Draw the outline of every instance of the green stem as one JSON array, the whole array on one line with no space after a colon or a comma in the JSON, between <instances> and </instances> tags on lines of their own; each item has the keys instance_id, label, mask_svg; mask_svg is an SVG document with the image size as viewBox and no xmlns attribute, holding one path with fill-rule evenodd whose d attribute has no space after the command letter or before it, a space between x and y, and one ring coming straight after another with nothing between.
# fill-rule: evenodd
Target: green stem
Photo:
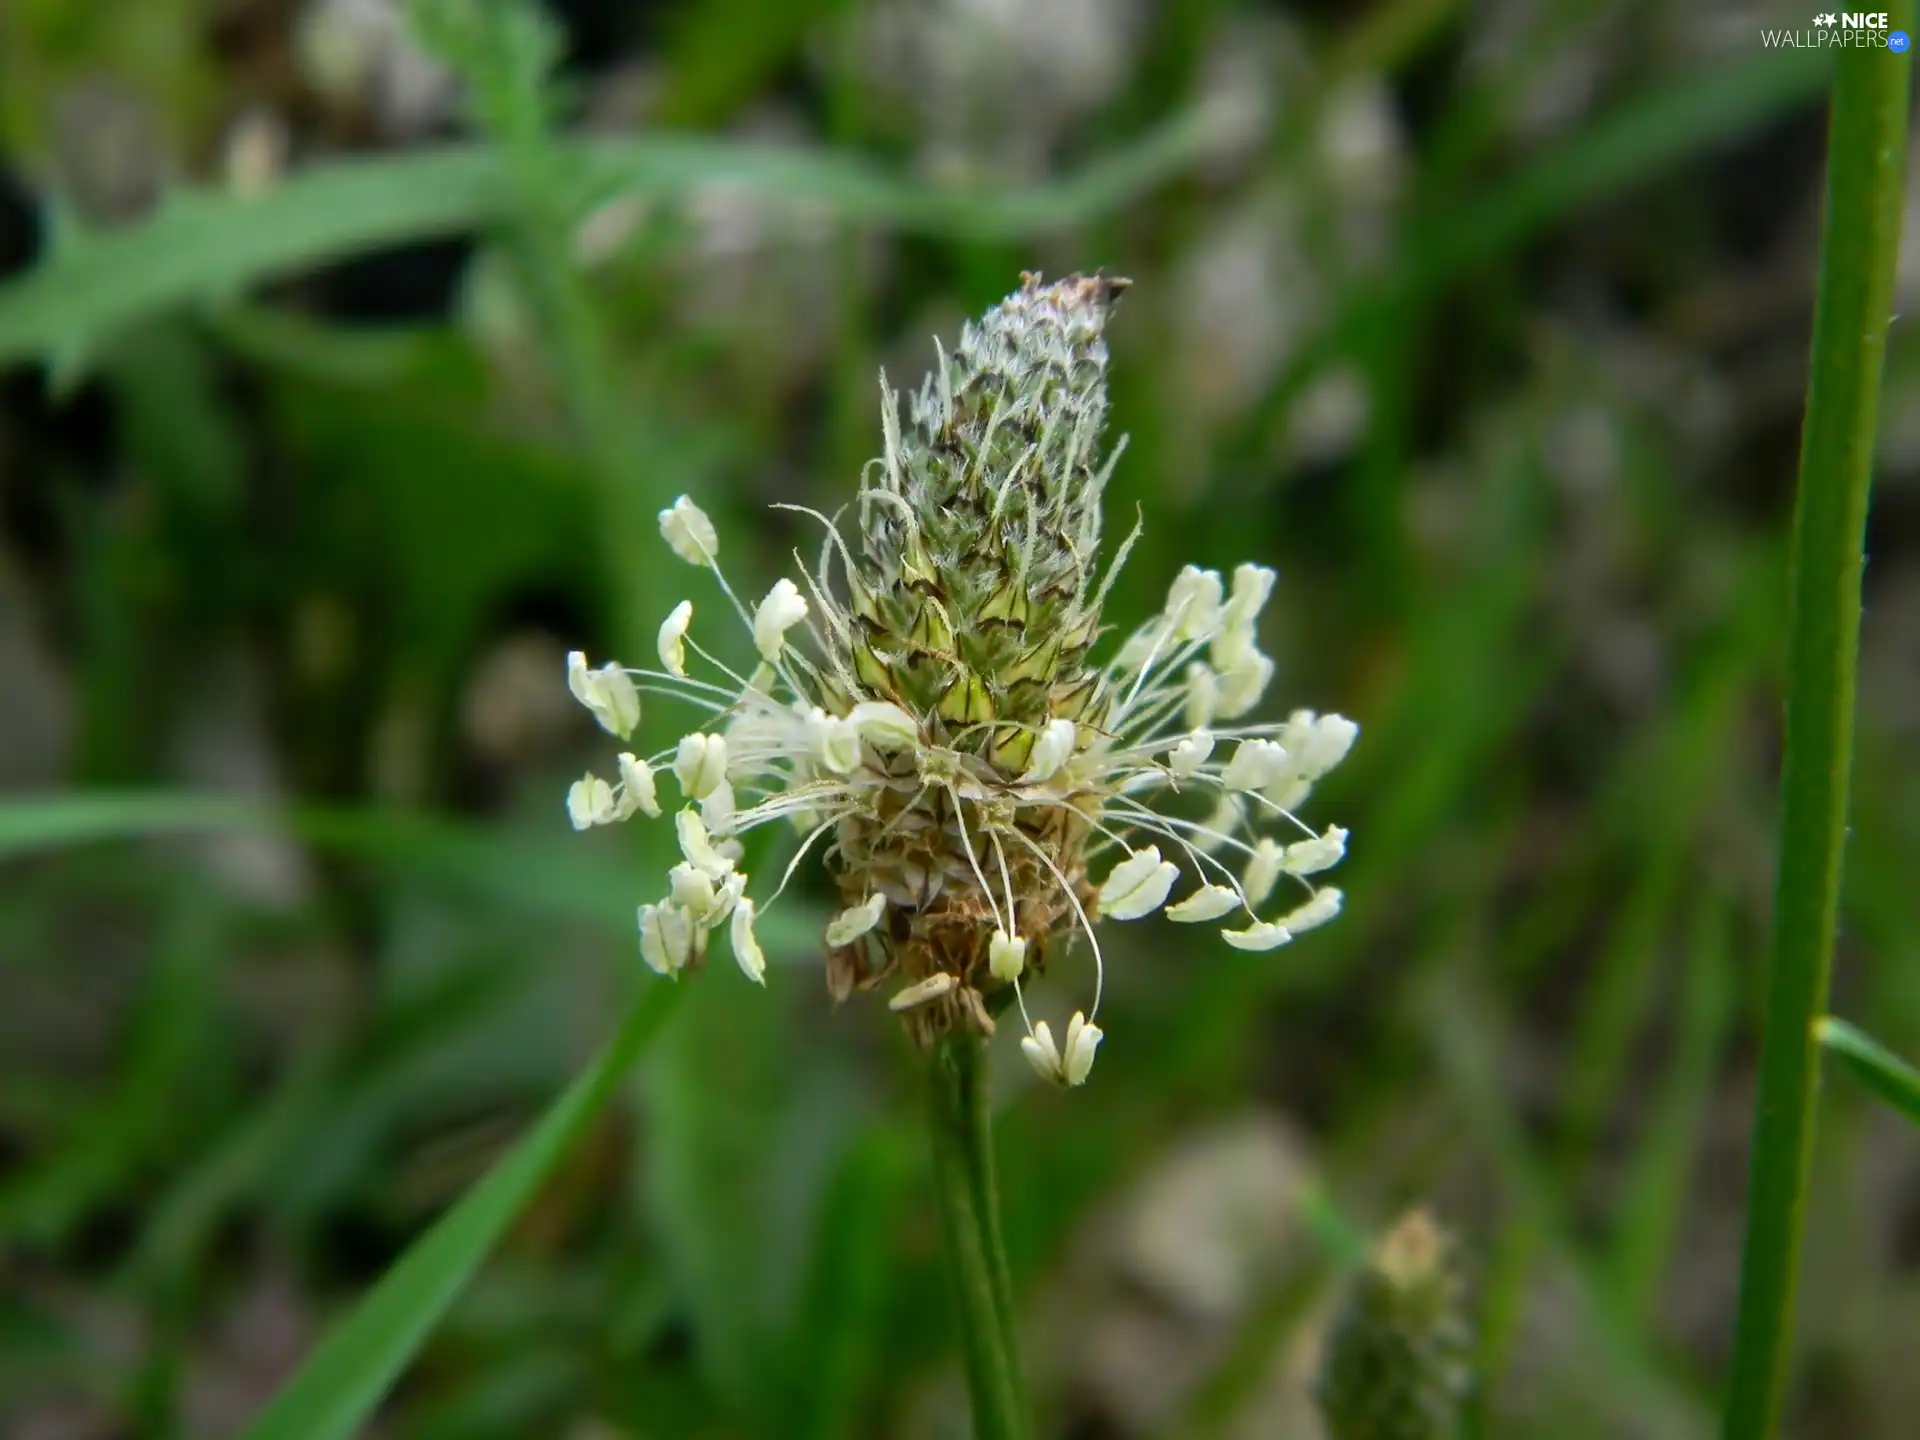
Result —
<instances>
[{"instance_id":1,"label":"green stem","mask_svg":"<svg viewBox=\"0 0 1920 1440\"><path fill-rule=\"evenodd\" d=\"M931 1067L931 1113L937 1190L965 1348L975 1434L981 1440L1022 1440L1029 1432L1009 1274L1001 1235L995 1182L983 1042L969 1033L943 1038L933 1053Z\"/></svg>"},{"instance_id":2,"label":"green stem","mask_svg":"<svg viewBox=\"0 0 1920 1440\"><path fill-rule=\"evenodd\" d=\"M1863 541L1874 451L1878 397L1897 253L1911 57L1879 49L1848 49L1839 54L1829 126L1828 182L1807 406L1793 537L1793 590L1776 903L1734 1356L1723 1430L1726 1440L1763 1440L1775 1431L1784 1388L1809 1174L1819 1059L1814 1027L1825 1008L1837 909L1851 752ZM1890 29L1913 31L1913 0L1890 4Z\"/></svg>"}]
</instances>

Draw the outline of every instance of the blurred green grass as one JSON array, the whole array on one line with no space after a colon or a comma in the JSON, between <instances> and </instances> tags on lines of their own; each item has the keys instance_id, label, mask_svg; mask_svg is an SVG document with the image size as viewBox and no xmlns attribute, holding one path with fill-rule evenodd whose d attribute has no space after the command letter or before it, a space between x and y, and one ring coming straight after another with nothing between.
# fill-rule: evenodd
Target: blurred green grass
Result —
<instances>
[{"instance_id":1,"label":"blurred green grass","mask_svg":"<svg viewBox=\"0 0 1920 1440\"><path fill-rule=\"evenodd\" d=\"M0 810L0 1429L70 1422L75 1434L234 1434L314 1340L531 1123L610 1035L637 968L627 930L649 854L568 834L559 801L590 740L546 703L566 648L644 653L678 579L657 562L651 511L691 490L766 560L803 541L765 502L843 503L878 439L875 370L911 384L942 334L1031 269L1108 268L1138 281L1114 331L1118 425L1134 436L1112 494L1147 530L1112 607L1122 623L1153 609L1178 563L1276 563L1281 703L1343 709L1365 726L1353 767L1326 801L1355 831L1342 923L1265 961L1147 938L1116 957L1114 1044L1097 1085L1059 1101L1011 1082L1001 1126L1007 1231L1050 1434L1255 1434L1350 1247L1279 1192L1291 1240L1230 1313L1194 1312L1109 1231L1190 1141L1254 1115L1285 1128L1339 1226L1374 1229L1410 1200L1433 1202L1480 1261L1485 1435L1707 1435L1726 1343L1771 850L1786 508L1809 304L1822 67L1760 50L1756 30L1578 4L1493 16L1425 0L1369 9L1089 5L1075 44L1007 43L975 6L804 6L735 47L740 6L686 3L570 57L567 87L595 128L402 132L304 78L284 18L221 40L212 7L172 0L142 12L161 40L132 52L78 0L38 0L0 49L8 168L64 217L37 267L0 285L0 361L53 361L67 398L9 387L1 436L7 783L25 793ZM382 1412L393 1435L953 1434L955 1349L927 1197L913 1065L882 1015L820 998L802 920L764 998L703 975L627 1091L544 1187ZM1920 849L1911 659L1920 636L1915 449L1898 427L1917 352L1894 331L1838 1007L1906 1054L1920 1051L1920 953L1909 892ZM1908 1139L1836 1092L1815 1213L1849 1218L1813 1240L1796 1436L1900 1436L1915 1384L1889 1343L1920 1319L1908 1248L1920 1178ZM116 212L59 126L106 78L167 137L151 214ZM450 304L403 283L404 316L357 323L343 255L471 232ZM220 127L253 106L288 125L298 160L255 199L226 188ZM955 80L884 28L976 38L988 62ZM1146 1334L1160 1386L1118 1384L1114 1356ZM592 214L615 235L584 264L571 225ZM607 121L635 88L655 96L643 122ZM66 718L36 743L34 705Z\"/></svg>"}]
</instances>

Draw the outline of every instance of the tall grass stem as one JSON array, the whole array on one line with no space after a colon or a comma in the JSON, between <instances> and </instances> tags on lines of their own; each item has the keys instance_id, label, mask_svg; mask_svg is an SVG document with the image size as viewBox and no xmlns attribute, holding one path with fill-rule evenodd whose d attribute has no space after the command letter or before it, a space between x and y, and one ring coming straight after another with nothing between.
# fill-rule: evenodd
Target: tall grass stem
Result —
<instances>
[{"instance_id":1,"label":"tall grass stem","mask_svg":"<svg viewBox=\"0 0 1920 1440\"><path fill-rule=\"evenodd\" d=\"M1775 910L1733 1364L1724 1414L1724 1440L1763 1440L1775 1432L1785 1389L1812 1148L1819 1056L1815 1026L1825 1009L1835 932L1850 773L1864 532L1874 455L1878 401L1898 250L1911 55L1878 47L1840 51L1829 118L1827 186L1807 403L1794 522L1785 745ZM1913 32L1914 4L1889 5L1889 30Z\"/></svg>"}]
</instances>

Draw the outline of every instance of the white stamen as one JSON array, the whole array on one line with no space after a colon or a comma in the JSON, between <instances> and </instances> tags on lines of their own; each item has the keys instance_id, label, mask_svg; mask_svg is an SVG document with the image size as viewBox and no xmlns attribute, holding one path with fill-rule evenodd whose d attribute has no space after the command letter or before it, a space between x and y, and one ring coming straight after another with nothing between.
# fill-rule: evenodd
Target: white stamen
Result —
<instances>
[{"instance_id":1,"label":"white stamen","mask_svg":"<svg viewBox=\"0 0 1920 1440\"><path fill-rule=\"evenodd\" d=\"M727 744L722 736L694 733L683 737L679 742L673 769L683 791L689 798L698 799L708 794L725 779L727 764Z\"/></svg>"},{"instance_id":2,"label":"white stamen","mask_svg":"<svg viewBox=\"0 0 1920 1440\"><path fill-rule=\"evenodd\" d=\"M1301 771L1308 781L1319 779L1338 765L1350 751L1359 733L1359 727L1346 717L1328 713L1318 718L1313 727L1313 734L1301 757Z\"/></svg>"},{"instance_id":3,"label":"white stamen","mask_svg":"<svg viewBox=\"0 0 1920 1440\"><path fill-rule=\"evenodd\" d=\"M850 774L860 762L860 737L857 724L849 719L830 716L817 705L810 710L804 721L812 758L827 770L840 775Z\"/></svg>"},{"instance_id":4,"label":"white stamen","mask_svg":"<svg viewBox=\"0 0 1920 1440\"><path fill-rule=\"evenodd\" d=\"M670 507L659 512L658 518L662 535L676 555L688 563L698 566L711 565L717 558L717 533L710 518L684 493Z\"/></svg>"},{"instance_id":5,"label":"white stamen","mask_svg":"<svg viewBox=\"0 0 1920 1440\"><path fill-rule=\"evenodd\" d=\"M1069 1024L1063 1065L1064 1079L1068 1086L1080 1086L1087 1079L1097 1049L1103 1038L1103 1031L1076 1011Z\"/></svg>"},{"instance_id":6,"label":"white stamen","mask_svg":"<svg viewBox=\"0 0 1920 1440\"><path fill-rule=\"evenodd\" d=\"M663 813L657 798L657 791L653 771L647 763L630 753L623 752L617 757L622 789L620 800L621 818L627 818L637 810L652 818L657 818Z\"/></svg>"},{"instance_id":7,"label":"white stamen","mask_svg":"<svg viewBox=\"0 0 1920 1440\"><path fill-rule=\"evenodd\" d=\"M693 610L691 601L682 600L670 613L659 629L657 643L658 654L665 670L676 677L686 679L685 656L685 638L689 629Z\"/></svg>"},{"instance_id":8,"label":"white stamen","mask_svg":"<svg viewBox=\"0 0 1920 1440\"><path fill-rule=\"evenodd\" d=\"M1176 865L1162 860L1157 846L1149 846L1131 854L1113 869L1099 893L1103 917L1123 921L1140 918L1153 912L1163 903L1179 870Z\"/></svg>"},{"instance_id":9,"label":"white stamen","mask_svg":"<svg viewBox=\"0 0 1920 1440\"><path fill-rule=\"evenodd\" d=\"M1267 951L1289 943L1293 937L1290 931L1284 924L1264 921L1258 921L1242 930L1222 930L1222 937L1231 947L1245 951Z\"/></svg>"},{"instance_id":10,"label":"white stamen","mask_svg":"<svg viewBox=\"0 0 1920 1440\"><path fill-rule=\"evenodd\" d=\"M1241 742L1221 775L1221 782L1228 790L1246 792L1260 791L1272 784L1287 768L1289 761L1288 753L1276 743L1263 739L1252 739Z\"/></svg>"},{"instance_id":11,"label":"white stamen","mask_svg":"<svg viewBox=\"0 0 1920 1440\"><path fill-rule=\"evenodd\" d=\"M573 828L578 831L597 825L610 823L618 817L612 789L606 781L589 773L570 787L567 798L567 808Z\"/></svg>"},{"instance_id":12,"label":"white stamen","mask_svg":"<svg viewBox=\"0 0 1920 1440\"><path fill-rule=\"evenodd\" d=\"M674 976L690 962L693 950L694 928L687 914L670 904L641 905L638 913L640 944L643 959L655 972L665 976Z\"/></svg>"},{"instance_id":13,"label":"white stamen","mask_svg":"<svg viewBox=\"0 0 1920 1440\"><path fill-rule=\"evenodd\" d=\"M734 828L736 812L735 792L732 785L724 779L698 800L702 820L711 834L726 835Z\"/></svg>"},{"instance_id":14,"label":"white stamen","mask_svg":"<svg viewBox=\"0 0 1920 1440\"><path fill-rule=\"evenodd\" d=\"M1303 933L1326 923L1338 915L1342 906L1343 894L1338 888L1325 887L1315 891L1308 901L1280 919L1279 923L1295 933Z\"/></svg>"},{"instance_id":15,"label":"white stamen","mask_svg":"<svg viewBox=\"0 0 1920 1440\"><path fill-rule=\"evenodd\" d=\"M734 868L734 862L717 851L712 845L707 828L698 813L691 808L685 808L676 813L675 821L679 847L686 860L715 879L721 879Z\"/></svg>"},{"instance_id":16,"label":"white stamen","mask_svg":"<svg viewBox=\"0 0 1920 1440\"><path fill-rule=\"evenodd\" d=\"M989 943L989 968L992 975L1003 983L1012 983L1024 970L1027 942L1023 937L1011 936L1003 929L996 929Z\"/></svg>"},{"instance_id":17,"label":"white stamen","mask_svg":"<svg viewBox=\"0 0 1920 1440\"><path fill-rule=\"evenodd\" d=\"M1183 568L1170 586L1164 614L1180 641L1203 640L1209 637L1221 621L1222 583L1219 573L1189 565Z\"/></svg>"},{"instance_id":18,"label":"white stamen","mask_svg":"<svg viewBox=\"0 0 1920 1440\"><path fill-rule=\"evenodd\" d=\"M714 908L716 901L713 881L709 874L688 861L669 868L669 902L685 911L693 921L704 921Z\"/></svg>"},{"instance_id":19,"label":"white stamen","mask_svg":"<svg viewBox=\"0 0 1920 1440\"><path fill-rule=\"evenodd\" d=\"M1049 722L1033 746L1029 763L1021 777L1023 783L1039 783L1051 779L1073 753L1078 728L1074 721L1063 719L1056 719Z\"/></svg>"},{"instance_id":20,"label":"white stamen","mask_svg":"<svg viewBox=\"0 0 1920 1440\"><path fill-rule=\"evenodd\" d=\"M1196 661L1189 665L1186 672L1186 715L1187 729L1195 731L1205 730L1212 724L1220 708L1220 687L1216 674L1206 663Z\"/></svg>"},{"instance_id":21,"label":"white stamen","mask_svg":"<svg viewBox=\"0 0 1920 1440\"><path fill-rule=\"evenodd\" d=\"M1182 778L1192 777L1210 756L1214 747L1214 739L1210 732L1204 729L1196 729L1175 745L1169 755L1168 764L1174 774Z\"/></svg>"},{"instance_id":22,"label":"white stamen","mask_svg":"<svg viewBox=\"0 0 1920 1440\"><path fill-rule=\"evenodd\" d=\"M1020 1042L1020 1048L1032 1067L1041 1078L1056 1084L1064 1083L1064 1070L1059 1052L1046 1021L1041 1021Z\"/></svg>"},{"instance_id":23,"label":"white stamen","mask_svg":"<svg viewBox=\"0 0 1920 1440\"><path fill-rule=\"evenodd\" d=\"M611 663L598 669L589 669L584 652L574 651L568 654L568 687L576 699L593 714L602 727L620 739L628 739L639 722L641 711L638 693L630 676L618 666Z\"/></svg>"},{"instance_id":24,"label":"white stamen","mask_svg":"<svg viewBox=\"0 0 1920 1440\"><path fill-rule=\"evenodd\" d=\"M766 964L764 954L753 930L755 911L753 901L741 896L735 903L731 917L730 936L733 953L742 972L757 984L765 985Z\"/></svg>"},{"instance_id":25,"label":"white stamen","mask_svg":"<svg viewBox=\"0 0 1920 1440\"><path fill-rule=\"evenodd\" d=\"M877 925L886 906L886 897L877 891L865 901L843 910L829 924L825 933L826 944L836 948L844 946L870 931Z\"/></svg>"},{"instance_id":26,"label":"white stamen","mask_svg":"<svg viewBox=\"0 0 1920 1440\"><path fill-rule=\"evenodd\" d=\"M805 618L809 612L808 603L790 579L783 578L776 582L756 611L752 626L756 647L769 663L778 661L785 643L785 632Z\"/></svg>"},{"instance_id":27,"label":"white stamen","mask_svg":"<svg viewBox=\"0 0 1920 1440\"><path fill-rule=\"evenodd\" d=\"M1332 867L1343 858L1348 831L1340 826L1330 826L1323 835L1288 845L1285 852L1284 869L1289 874L1303 876L1318 873Z\"/></svg>"},{"instance_id":28,"label":"white stamen","mask_svg":"<svg viewBox=\"0 0 1920 1440\"><path fill-rule=\"evenodd\" d=\"M1222 615L1223 626L1229 630L1250 628L1258 618L1272 592L1276 579L1276 572L1270 568L1243 562L1234 572L1231 596Z\"/></svg>"},{"instance_id":29,"label":"white stamen","mask_svg":"<svg viewBox=\"0 0 1920 1440\"><path fill-rule=\"evenodd\" d=\"M1186 899L1168 908L1166 912L1168 918L1181 923L1203 923L1217 919L1239 906L1240 898L1238 891L1226 886L1209 884L1196 891Z\"/></svg>"},{"instance_id":30,"label":"white stamen","mask_svg":"<svg viewBox=\"0 0 1920 1440\"><path fill-rule=\"evenodd\" d=\"M1256 651L1251 651L1239 662L1220 671L1218 690L1218 715L1231 719L1246 713L1258 704L1272 678L1275 667L1271 658Z\"/></svg>"},{"instance_id":31,"label":"white stamen","mask_svg":"<svg viewBox=\"0 0 1920 1440\"><path fill-rule=\"evenodd\" d=\"M889 1001L889 1009L899 1014L921 1007L943 998L956 989L959 983L954 975L944 972L937 972L927 978L896 993Z\"/></svg>"},{"instance_id":32,"label":"white stamen","mask_svg":"<svg viewBox=\"0 0 1920 1440\"><path fill-rule=\"evenodd\" d=\"M1261 837L1243 875L1243 886L1249 908L1256 909L1268 899L1284 868L1284 848L1270 838Z\"/></svg>"},{"instance_id":33,"label":"white stamen","mask_svg":"<svg viewBox=\"0 0 1920 1440\"><path fill-rule=\"evenodd\" d=\"M882 753L895 753L912 748L919 742L919 728L911 716L899 706L886 701L867 701L856 704L848 717L859 737Z\"/></svg>"}]
</instances>

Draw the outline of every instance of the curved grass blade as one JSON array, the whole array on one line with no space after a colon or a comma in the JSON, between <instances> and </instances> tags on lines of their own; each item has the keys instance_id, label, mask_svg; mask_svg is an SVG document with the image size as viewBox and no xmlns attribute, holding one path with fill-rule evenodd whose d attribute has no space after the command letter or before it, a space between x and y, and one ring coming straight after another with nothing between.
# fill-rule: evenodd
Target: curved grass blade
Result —
<instances>
[{"instance_id":1,"label":"curved grass blade","mask_svg":"<svg viewBox=\"0 0 1920 1440\"><path fill-rule=\"evenodd\" d=\"M470 231L514 216L520 201L508 159L491 146L459 145L370 159L334 161L299 172L265 194L248 197L202 187L175 190L149 219L104 233L62 233L46 262L0 290L0 362L81 355L117 330L156 311L236 297L252 287L360 251ZM665 197L730 185L831 210L844 222L884 224L908 232L987 239L1036 234L1096 220L1190 168L1214 146L1219 116L1201 107L1175 118L1119 152L1059 181L1019 190L956 189L903 180L855 155L690 136L572 142L554 147L591 195Z\"/></svg>"},{"instance_id":2,"label":"curved grass blade","mask_svg":"<svg viewBox=\"0 0 1920 1440\"><path fill-rule=\"evenodd\" d=\"M353 1434L364 1422L512 1222L587 1125L605 1105L650 1038L660 1029L683 990L679 986L650 983L639 993L607 1048L556 1102L531 1133L396 1263L307 1359L292 1379L242 1433L246 1440L333 1440Z\"/></svg>"},{"instance_id":3,"label":"curved grass blade","mask_svg":"<svg viewBox=\"0 0 1920 1440\"><path fill-rule=\"evenodd\" d=\"M1916 1125L1920 1125L1920 1072L1861 1031L1829 1015L1815 1025L1815 1037L1819 1044L1841 1061L1843 1066L1857 1081Z\"/></svg>"}]
</instances>

